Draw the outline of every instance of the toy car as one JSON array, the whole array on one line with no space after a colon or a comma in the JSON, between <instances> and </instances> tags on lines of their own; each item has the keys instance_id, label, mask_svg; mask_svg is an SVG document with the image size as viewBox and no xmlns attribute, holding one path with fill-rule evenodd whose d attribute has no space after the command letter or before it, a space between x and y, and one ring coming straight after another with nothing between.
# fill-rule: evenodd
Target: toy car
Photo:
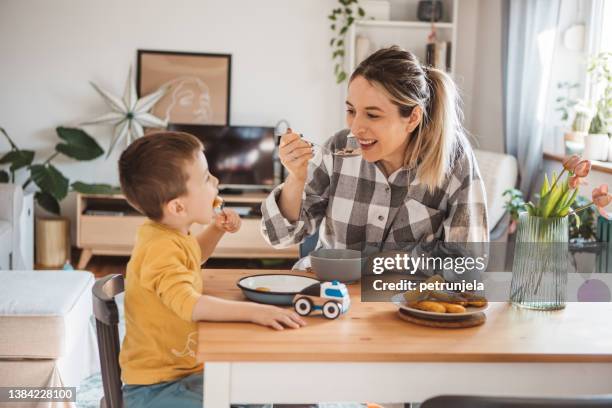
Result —
<instances>
[{"instance_id":1,"label":"toy car","mask_svg":"<svg viewBox=\"0 0 612 408\"><path fill-rule=\"evenodd\" d=\"M326 282L313 284L305 288L294 297L293 304L295 311L302 316L306 316L315 310L321 310L324 317L328 319L335 319L341 314L347 312L350 306L350 298L346 286L338 281Z\"/></svg>"}]
</instances>

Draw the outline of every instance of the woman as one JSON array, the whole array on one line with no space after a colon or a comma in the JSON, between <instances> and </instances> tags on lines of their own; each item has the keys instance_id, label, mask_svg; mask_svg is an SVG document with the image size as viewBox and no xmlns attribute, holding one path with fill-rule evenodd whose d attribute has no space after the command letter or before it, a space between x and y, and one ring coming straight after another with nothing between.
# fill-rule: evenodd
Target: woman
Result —
<instances>
[{"instance_id":1,"label":"woman","mask_svg":"<svg viewBox=\"0 0 612 408\"><path fill-rule=\"evenodd\" d=\"M409 243L450 242L488 242L488 230L484 188L474 156L461 125L457 91L451 78L440 70L422 66L413 54L393 46L376 52L361 63L350 77L346 105L347 130L340 131L325 143L326 150L313 155L311 146L290 130L281 139L279 153L281 162L289 173L285 183L275 188L263 204L262 232L268 242L276 248L300 243L319 228L319 246L330 248L347 248L361 250L368 243L379 243L396 247ZM361 148L361 156L351 157L334 156L329 152L345 148L349 133L356 137Z\"/></svg>"}]
</instances>

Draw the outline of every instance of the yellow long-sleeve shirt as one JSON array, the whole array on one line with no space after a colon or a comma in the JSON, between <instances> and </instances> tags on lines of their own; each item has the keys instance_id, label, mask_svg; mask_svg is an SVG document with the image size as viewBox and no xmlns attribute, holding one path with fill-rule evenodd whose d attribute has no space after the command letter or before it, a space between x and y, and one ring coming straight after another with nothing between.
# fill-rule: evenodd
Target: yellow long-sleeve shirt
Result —
<instances>
[{"instance_id":1,"label":"yellow long-sleeve shirt","mask_svg":"<svg viewBox=\"0 0 612 408\"><path fill-rule=\"evenodd\" d=\"M125 311L126 333L120 353L120 363L122 370L122 379L125 384L138 385L151 384L175 380L202 370L202 365L196 362L197 324L191 320L193 309L202 291L201 263L201 250L195 238L191 235L187 236L177 231L152 221L147 221L138 231L134 249L127 267L125 286Z\"/></svg>"}]
</instances>

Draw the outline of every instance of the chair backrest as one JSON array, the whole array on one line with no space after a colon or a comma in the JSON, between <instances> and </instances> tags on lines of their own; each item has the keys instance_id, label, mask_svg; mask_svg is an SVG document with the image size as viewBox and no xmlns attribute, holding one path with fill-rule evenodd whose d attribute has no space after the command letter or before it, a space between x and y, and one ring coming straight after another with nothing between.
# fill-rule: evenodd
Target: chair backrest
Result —
<instances>
[{"instance_id":1,"label":"chair backrest","mask_svg":"<svg viewBox=\"0 0 612 408\"><path fill-rule=\"evenodd\" d=\"M120 274L113 274L97 280L93 287L93 307L96 320L96 325L104 395L101 406L108 408L119 408L123 407L121 372L119 364L119 354L120 346L118 329L119 317L115 296L124 291L124 277Z\"/></svg>"},{"instance_id":2,"label":"chair backrest","mask_svg":"<svg viewBox=\"0 0 612 408\"><path fill-rule=\"evenodd\" d=\"M612 407L612 395L597 396L570 398L539 398L517 397L500 397L478 396L439 396L428 399L421 404L421 408L523 408L527 407L532 408L595 408Z\"/></svg>"},{"instance_id":3,"label":"chair backrest","mask_svg":"<svg viewBox=\"0 0 612 408\"><path fill-rule=\"evenodd\" d=\"M300 258L307 256L313 251L315 250L318 243L319 235L318 229L311 235L306 237L303 242L299 246L299 254Z\"/></svg>"}]
</instances>

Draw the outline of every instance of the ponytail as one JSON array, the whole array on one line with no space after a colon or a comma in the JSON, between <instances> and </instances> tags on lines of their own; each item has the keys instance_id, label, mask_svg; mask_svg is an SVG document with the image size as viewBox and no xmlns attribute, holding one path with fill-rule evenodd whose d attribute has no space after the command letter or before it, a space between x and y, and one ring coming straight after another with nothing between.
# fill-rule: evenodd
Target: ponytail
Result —
<instances>
[{"instance_id":1,"label":"ponytail","mask_svg":"<svg viewBox=\"0 0 612 408\"><path fill-rule=\"evenodd\" d=\"M426 103L422 120L416 131L416 136L410 140L406 153L405 164L419 162L417 176L421 182L427 185L430 191L442 184L451 167L456 155L461 152L467 141L461 122L462 118L457 89L452 79L444 72L438 69L429 67L425 69L429 90L429 97Z\"/></svg>"}]
</instances>

